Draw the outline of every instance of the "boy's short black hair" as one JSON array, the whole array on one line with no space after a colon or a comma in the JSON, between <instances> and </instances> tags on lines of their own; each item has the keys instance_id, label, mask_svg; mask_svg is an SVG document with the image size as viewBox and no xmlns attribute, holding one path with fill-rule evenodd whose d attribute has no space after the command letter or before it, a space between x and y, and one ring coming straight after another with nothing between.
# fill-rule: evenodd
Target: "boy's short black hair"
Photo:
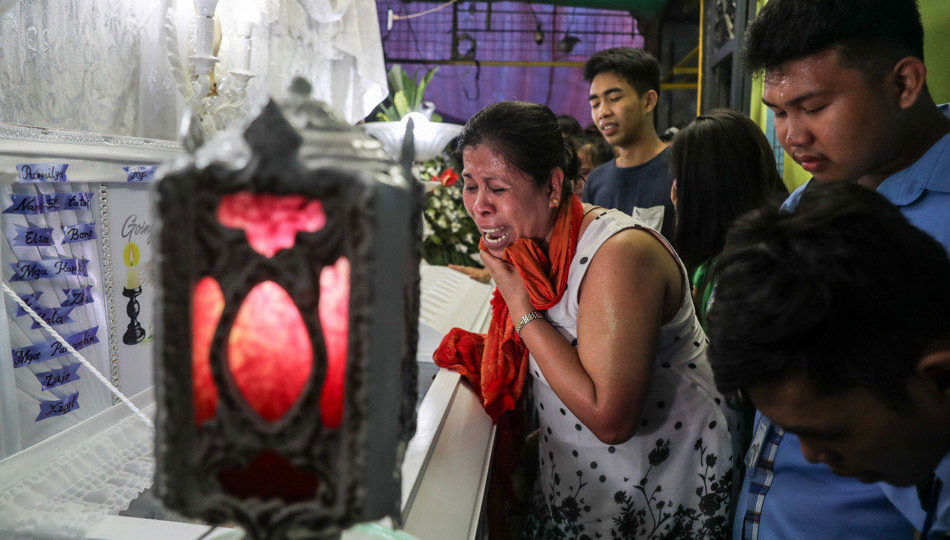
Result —
<instances>
[{"instance_id":1,"label":"boy's short black hair","mask_svg":"<svg viewBox=\"0 0 950 540\"><path fill-rule=\"evenodd\" d=\"M625 79L637 92L641 96L650 90L660 93L660 69L656 58L644 50L627 47L620 47L602 50L594 54L584 64L584 78L589 83L600 73L613 72Z\"/></svg>"},{"instance_id":2,"label":"boy's short black hair","mask_svg":"<svg viewBox=\"0 0 950 540\"><path fill-rule=\"evenodd\" d=\"M754 72L776 68L788 61L797 60L836 47L846 64L870 73L890 68L897 60L906 56L914 56L923 60L923 29L916 0L771 0L762 9L747 31L745 38L745 57L747 69Z\"/></svg>"},{"instance_id":3,"label":"boy's short black hair","mask_svg":"<svg viewBox=\"0 0 950 540\"><path fill-rule=\"evenodd\" d=\"M829 182L805 191L794 213L763 209L740 218L730 232L718 265L719 278L709 316L710 356L717 387L728 396L756 385L776 381L803 372L816 389L829 394L856 387L866 388L895 406L906 402L905 382L930 346L950 341L950 261L943 246L927 234L911 225L899 210L875 192L848 182Z\"/></svg>"}]
</instances>

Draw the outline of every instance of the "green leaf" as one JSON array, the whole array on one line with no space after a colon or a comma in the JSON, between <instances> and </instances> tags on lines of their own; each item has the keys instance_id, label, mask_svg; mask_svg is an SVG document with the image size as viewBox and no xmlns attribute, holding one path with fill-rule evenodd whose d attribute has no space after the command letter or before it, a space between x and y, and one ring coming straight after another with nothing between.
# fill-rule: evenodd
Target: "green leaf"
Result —
<instances>
[{"instance_id":1,"label":"green leaf","mask_svg":"<svg viewBox=\"0 0 950 540\"><path fill-rule=\"evenodd\" d=\"M410 107L410 111L417 111L418 109L417 102L421 94L415 74L410 77L407 75L408 80L406 94L407 101Z\"/></svg>"},{"instance_id":2,"label":"green leaf","mask_svg":"<svg viewBox=\"0 0 950 540\"><path fill-rule=\"evenodd\" d=\"M403 81L404 73L400 65L397 64L393 66L387 75L387 77L391 92L394 94L398 91L404 91Z\"/></svg>"},{"instance_id":3,"label":"green leaf","mask_svg":"<svg viewBox=\"0 0 950 540\"><path fill-rule=\"evenodd\" d=\"M402 91L397 91L393 97L393 102L399 118L401 118L407 114L411 111L410 107L405 95Z\"/></svg>"},{"instance_id":4,"label":"green leaf","mask_svg":"<svg viewBox=\"0 0 950 540\"><path fill-rule=\"evenodd\" d=\"M399 113L393 105L384 102L379 105L379 111L377 114L377 119L381 121L397 121L399 118Z\"/></svg>"},{"instance_id":5,"label":"green leaf","mask_svg":"<svg viewBox=\"0 0 950 540\"><path fill-rule=\"evenodd\" d=\"M416 89L416 84L414 78L404 71L402 74L402 86L401 88L403 92L409 112L413 111L412 105Z\"/></svg>"},{"instance_id":6,"label":"green leaf","mask_svg":"<svg viewBox=\"0 0 950 540\"><path fill-rule=\"evenodd\" d=\"M417 92L416 100L414 104L415 109L419 109L421 107L425 90L432 79L434 75L438 69L438 67L436 67L424 74L419 83Z\"/></svg>"}]
</instances>

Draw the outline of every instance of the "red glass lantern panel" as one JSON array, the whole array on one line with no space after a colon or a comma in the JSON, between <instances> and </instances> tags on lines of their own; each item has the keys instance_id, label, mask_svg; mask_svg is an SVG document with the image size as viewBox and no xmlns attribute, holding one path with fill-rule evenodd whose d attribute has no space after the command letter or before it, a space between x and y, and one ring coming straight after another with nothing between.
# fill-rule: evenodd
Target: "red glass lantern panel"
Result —
<instances>
[{"instance_id":1,"label":"red glass lantern panel","mask_svg":"<svg viewBox=\"0 0 950 540\"><path fill-rule=\"evenodd\" d=\"M298 232L316 232L325 226L326 219L321 202L317 200L309 200L299 195L282 196L239 192L222 197L217 210L217 219L224 226L244 230L249 245L261 255L270 258L280 250L293 247Z\"/></svg>"},{"instance_id":2,"label":"red glass lantern panel","mask_svg":"<svg viewBox=\"0 0 950 540\"><path fill-rule=\"evenodd\" d=\"M319 319L323 330L327 353L327 368L320 399L321 420L325 427L335 428L340 425L343 409L347 360L349 311L350 267L348 258L342 257L333 265L324 267L321 271L320 278Z\"/></svg>"},{"instance_id":3,"label":"red glass lantern panel","mask_svg":"<svg viewBox=\"0 0 950 540\"><path fill-rule=\"evenodd\" d=\"M283 288L271 281L265 281L256 285L246 297L237 314L228 339L228 365L237 388L250 407L266 420L273 421L282 418L296 401L304 388L311 373L313 354L310 337L301 314L291 298Z\"/></svg>"},{"instance_id":4,"label":"red glass lantern panel","mask_svg":"<svg viewBox=\"0 0 950 540\"><path fill-rule=\"evenodd\" d=\"M222 291L217 281L210 277L204 277L197 284L194 290L192 300L192 377L194 412L194 423L199 426L215 416L218 397L218 392L212 377L210 365L210 351L215 331L224 308L225 303Z\"/></svg>"},{"instance_id":5,"label":"red glass lantern panel","mask_svg":"<svg viewBox=\"0 0 950 540\"><path fill-rule=\"evenodd\" d=\"M279 498L287 502L312 499L315 495L319 484L317 477L311 472L295 467L284 457L272 451L263 451L244 467L239 469L226 469L219 472L217 478L223 488L239 498Z\"/></svg>"}]
</instances>

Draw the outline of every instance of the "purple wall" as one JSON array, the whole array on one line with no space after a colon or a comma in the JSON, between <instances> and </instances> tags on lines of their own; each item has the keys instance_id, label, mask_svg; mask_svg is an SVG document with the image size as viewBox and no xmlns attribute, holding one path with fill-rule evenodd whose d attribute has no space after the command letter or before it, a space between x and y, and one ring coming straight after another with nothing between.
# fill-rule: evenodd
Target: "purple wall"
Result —
<instances>
[{"instance_id":1,"label":"purple wall","mask_svg":"<svg viewBox=\"0 0 950 540\"><path fill-rule=\"evenodd\" d=\"M475 42L475 59L482 62L499 61L548 62L583 61L592 53L605 48L619 46L643 47L643 39L637 31L636 21L625 12L511 2L490 3L491 16L486 2L461 2L456 4L457 34L470 36ZM588 100L588 85L583 79L581 66L501 66L441 65L425 95L446 120L464 123L470 116L488 104L505 100L522 100L545 104L557 114L571 114L584 126L590 123ZM429 61L450 59L452 55L453 5L426 15L395 21L392 30L386 29L387 11L391 8L396 15L410 15L434 8L440 4L395 0L377 0L387 68L401 59ZM566 35L578 39L571 52L562 52L558 47ZM427 69L435 65L401 63L409 74ZM461 38L457 55L464 55L471 47L471 41ZM542 44L536 43L535 32L539 24L544 35Z\"/></svg>"}]
</instances>

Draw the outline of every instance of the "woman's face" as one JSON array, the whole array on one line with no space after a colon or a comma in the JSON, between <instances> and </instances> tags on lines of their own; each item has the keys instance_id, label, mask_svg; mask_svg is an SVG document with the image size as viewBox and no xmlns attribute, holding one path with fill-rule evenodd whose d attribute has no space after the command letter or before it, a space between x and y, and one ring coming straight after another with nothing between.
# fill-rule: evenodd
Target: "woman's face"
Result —
<instances>
[{"instance_id":1,"label":"woman's face","mask_svg":"<svg viewBox=\"0 0 950 540\"><path fill-rule=\"evenodd\" d=\"M551 231L561 197L561 179L557 168L545 188L536 187L530 175L516 168L484 143L463 148L463 200L467 211L472 216L482 235L483 244L492 255L502 258L504 249L520 238L530 238L547 241Z\"/></svg>"}]
</instances>

